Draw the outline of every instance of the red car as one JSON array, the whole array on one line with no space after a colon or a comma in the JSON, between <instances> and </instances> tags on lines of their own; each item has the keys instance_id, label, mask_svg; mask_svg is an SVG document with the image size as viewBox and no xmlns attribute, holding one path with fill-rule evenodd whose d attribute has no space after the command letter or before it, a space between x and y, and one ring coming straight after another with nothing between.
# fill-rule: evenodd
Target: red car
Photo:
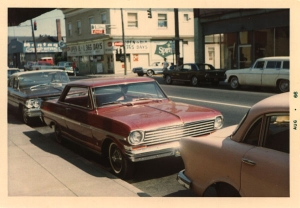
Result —
<instances>
[{"instance_id":1,"label":"red car","mask_svg":"<svg viewBox=\"0 0 300 208\"><path fill-rule=\"evenodd\" d=\"M163 91L154 79L143 77L137 77L135 78L99 78L74 81L67 84L58 100L49 100L42 103L41 109L44 122L51 127L54 127L57 141L61 143L64 139L68 139L90 149L95 152L100 153L109 159L113 173L122 178L130 177L133 172L134 163L137 162L169 156L179 156L179 141L181 137L188 136L197 137L203 135L209 134L222 127L223 123L223 117L220 112L212 109L180 103L172 102Z\"/></svg>"}]
</instances>

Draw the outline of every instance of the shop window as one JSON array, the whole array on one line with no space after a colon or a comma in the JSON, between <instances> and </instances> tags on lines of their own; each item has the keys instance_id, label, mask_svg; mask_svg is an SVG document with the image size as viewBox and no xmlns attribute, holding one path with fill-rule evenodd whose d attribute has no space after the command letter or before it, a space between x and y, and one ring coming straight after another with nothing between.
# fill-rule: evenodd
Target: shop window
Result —
<instances>
[{"instance_id":1,"label":"shop window","mask_svg":"<svg viewBox=\"0 0 300 208\"><path fill-rule=\"evenodd\" d=\"M138 27L138 24L137 13L128 13L128 19L127 26L130 27Z\"/></svg>"},{"instance_id":2,"label":"shop window","mask_svg":"<svg viewBox=\"0 0 300 208\"><path fill-rule=\"evenodd\" d=\"M167 14L158 14L158 27L167 27Z\"/></svg>"}]
</instances>

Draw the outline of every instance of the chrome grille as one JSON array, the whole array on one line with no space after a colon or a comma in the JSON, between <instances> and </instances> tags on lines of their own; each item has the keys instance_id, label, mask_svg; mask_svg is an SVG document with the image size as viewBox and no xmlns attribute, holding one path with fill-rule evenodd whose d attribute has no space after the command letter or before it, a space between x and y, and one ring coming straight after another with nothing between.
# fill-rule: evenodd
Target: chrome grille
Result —
<instances>
[{"instance_id":1,"label":"chrome grille","mask_svg":"<svg viewBox=\"0 0 300 208\"><path fill-rule=\"evenodd\" d=\"M143 141L143 144L147 144L148 145L161 143L168 142L177 141L183 137L187 137L190 136L194 137L203 135L211 133L214 129L214 120L207 120L205 121L200 121L188 123L186 123L183 125L171 126L158 129L155 130L145 131L145 137Z\"/></svg>"}]
</instances>

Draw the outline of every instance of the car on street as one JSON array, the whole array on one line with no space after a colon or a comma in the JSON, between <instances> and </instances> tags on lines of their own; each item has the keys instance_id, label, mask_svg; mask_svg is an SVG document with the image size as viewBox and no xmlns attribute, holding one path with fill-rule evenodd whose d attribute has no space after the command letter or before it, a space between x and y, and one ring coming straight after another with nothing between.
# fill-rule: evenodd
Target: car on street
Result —
<instances>
[{"instance_id":1,"label":"car on street","mask_svg":"<svg viewBox=\"0 0 300 208\"><path fill-rule=\"evenodd\" d=\"M70 140L97 153L101 154L109 160L112 172L119 177L124 178L130 178L134 171L134 163L142 161L171 156L179 156L179 139L184 136L198 137L202 135L210 134L221 128L223 124L223 116L219 111L204 107L191 105L183 103L177 103L170 100L155 80L147 77L133 77L131 78L95 78L73 81L67 84L58 100L50 100L43 102L41 108L43 121L49 126L53 127L58 143L62 142L66 139Z\"/></svg>"},{"instance_id":2,"label":"car on street","mask_svg":"<svg viewBox=\"0 0 300 208\"><path fill-rule=\"evenodd\" d=\"M145 74L150 77L154 76L152 75L163 74L163 62L159 62L159 61L157 62L153 62L150 66L146 67L134 67L132 70L132 72L138 74L138 76L144 76L144 74ZM169 64L170 66L170 63Z\"/></svg>"},{"instance_id":3,"label":"car on street","mask_svg":"<svg viewBox=\"0 0 300 208\"><path fill-rule=\"evenodd\" d=\"M74 70L72 66L72 62L62 61L60 63L59 61L57 65L59 69L63 69L65 71L70 75L75 75L76 77L76 72Z\"/></svg>"},{"instance_id":4,"label":"car on street","mask_svg":"<svg viewBox=\"0 0 300 208\"><path fill-rule=\"evenodd\" d=\"M182 65L177 67L176 68L175 66L173 70L165 70L163 73L163 77L168 85L173 83L173 81L178 81L195 86L199 85L199 83L204 82L208 82L214 85L218 85L220 81L224 81L225 79L225 70L217 69L213 68L215 67L210 64L200 63L186 63Z\"/></svg>"},{"instance_id":5,"label":"car on street","mask_svg":"<svg viewBox=\"0 0 300 208\"><path fill-rule=\"evenodd\" d=\"M36 62L34 61L28 61L24 66L24 71L28 71L32 69L30 69L31 66L36 64Z\"/></svg>"},{"instance_id":6,"label":"car on street","mask_svg":"<svg viewBox=\"0 0 300 208\"><path fill-rule=\"evenodd\" d=\"M8 81L8 104L9 110L16 111L20 115L22 119L25 124L30 124L32 118L40 118L41 114L40 107L42 102L48 99L53 99L59 97L65 85L69 80L67 73L61 70L52 70L42 70L27 72L21 72L15 73L11 75Z\"/></svg>"},{"instance_id":7,"label":"car on street","mask_svg":"<svg viewBox=\"0 0 300 208\"><path fill-rule=\"evenodd\" d=\"M20 69L16 68L8 68L8 72L7 70L8 75L8 79L9 79L11 75L15 73L20 72Z\"/></svg>"},{"instance_id":8,"label":"car on street","mask_svg":"<svg viewBox=\"0 0 300 208\"><path fill-rule=\"evenodd\" d=\"M277 88L281 92L288 92L290 84L289 81L289 76L290 62L289 57L263 57L265 58L260 58L256 60L250 68L240 69L234 69L226 71L226 78L225 82L229 83L232 89L237 89L244 85L245 86L249 86L270 87Z\"/></svg>"},{"instance_id":9,"label":"car on street","mask_svg":"<svg viewBox=\"0 0 300 208\"><path fill-rule=\"evenodd\" d=\"M289 157L290 137L289 96L289 92L271 96L265 99L252 106L238 125L236 125L224 128L211 135L199 138L185 137L180 140L180 152L184 163L185 169L179 172L176 180L185 187L193 191L200 196L206 196L209 190L215 188L217 196L226 197L235 197L239 196L248 197L290 197L290 171L289 167L290 162Z\"/></svg>"}]
</instances>

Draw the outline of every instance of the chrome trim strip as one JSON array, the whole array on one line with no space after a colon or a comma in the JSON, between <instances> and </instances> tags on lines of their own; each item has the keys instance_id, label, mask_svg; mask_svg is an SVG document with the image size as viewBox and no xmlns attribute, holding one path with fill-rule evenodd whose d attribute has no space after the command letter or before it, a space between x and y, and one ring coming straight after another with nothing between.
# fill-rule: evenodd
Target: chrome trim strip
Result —
<instances>
[{"instance_id":1,"label":"chrome trim strip","mask_svg":"<svg viewBox=\"0 0 300 208\"><path fill-rule=\"evenodd\" d=\"M185 187L185 188L190 189L191 189L192 183L192 181L184 174L185 170L186 169L182 170L177 174L177 179L178 183Z\"/></svg>"}]
</instances>

